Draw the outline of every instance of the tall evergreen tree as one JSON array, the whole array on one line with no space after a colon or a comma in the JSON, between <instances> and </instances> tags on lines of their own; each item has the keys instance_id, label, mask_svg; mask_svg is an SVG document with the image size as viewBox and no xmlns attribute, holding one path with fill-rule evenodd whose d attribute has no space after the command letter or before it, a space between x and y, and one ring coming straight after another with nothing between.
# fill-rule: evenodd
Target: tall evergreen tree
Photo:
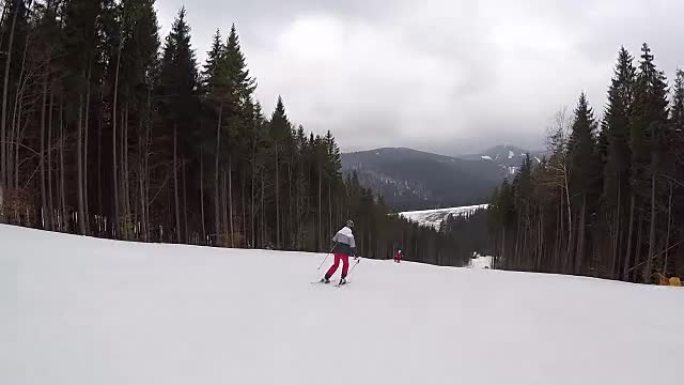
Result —
<instances>
[{"instance_id":1,"label":"tall evergreen tree","mask_svg":"<svg viewBox=\"0 0 684 385\"><path fill-rule=\"evenodd\" d=\"M611 276L616 277L619 272L618 267L624 254L620 246L622 240L625 236L627 219L626 215L628 208L628 198L630 194L629 176L631 155L629 145L630 112L633 101L634 87L636 72L631 55L622 47L619 52L618 60L608 93L608 102L603 123L603 128L607 141L607 151L604 172L603 200L607 203L607 213L611 219L610 229L612 242L610 252L612 257L611 268Z\"/></svg>"},{"instance_id":2,"label":"tall evergreen tree","mask_svg":"<svg viewBox=\"0 0 684 385\"><path fill-rule=\"evenodd\" d=\"M219 73L218 73L222 58L224 54L224 47L221 38L220 30L217 30L213 37L211 49L207 53L206 63L204 64L202 74L201 73L202 89L203 93L208 94L212 94L216 93L219 86L218 83L221 77Z\"/></svg>"},{"instance_id":3,"label":"tall evergreen tree","mask_svg":"<svg viewBox=\"0 0 684 385\"><path fill-rule=\"evenodd\" d=\"M641 279L649 282L652 271L652 262L655 252L655 231L657 218L656 207L656 196L658 192L657 180L661 162L662 141L666 134L668 115L667 85L663 73L656 69L650 49L647 44L644 43L636 82L633 115L631 123L632 179L632 187L640 213L637 220L637 243L635 251L636 264L643 264ZM643 223L649 226L647 249L639 242ZM645 253L645 262L641 259Z\"/></svg>"},{"instance_id":4,"label":"tall evergreen tree","mask_svg":"<svg viewBox=\"0 0 684 385\"><path fill-rule=\"evenodd\" d=\"M197 74L195 56L190 44L190 29L185 20L186 13L183 7L179 13L165 42L164 50L161 61L160 74L160 83L158 89L158 101L162 115L167 122L172 150L172 160L171 173L173 178L175 215L174 227L177 241L183 241L183 220L181 216L181 195L185 193L185 186L179 176L179 172L187 160L188 147L189 143L196 134L196 118L199 105L196 98Z\"/></svg>"},{"instance_id":5,"label":"tall evergreen tree","mask_svg":"<svg viewBox=\"0 0 684 385\"><path fill-rule=\"evenodd\" d=\"M600 176L600 164L597 157L598 153L595 138L595 130L596 126L591 109L583 92L579 98L568 146L571 196L576 199L577 219L577 227L575 234L577 241L575 253L575 273L580 274L584 261L586 249L586 237L587 213L589 200L592 199Z\"/></svg>"}]
</instances>

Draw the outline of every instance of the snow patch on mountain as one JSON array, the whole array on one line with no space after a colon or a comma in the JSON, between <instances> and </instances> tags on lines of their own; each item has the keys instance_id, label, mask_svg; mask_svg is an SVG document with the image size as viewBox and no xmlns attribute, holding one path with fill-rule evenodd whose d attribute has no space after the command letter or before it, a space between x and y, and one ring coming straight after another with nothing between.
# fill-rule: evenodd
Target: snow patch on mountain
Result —
<instances>
[{"instance_id":1,"label":"snow patch on mountain","mask_svg":"<svg viewBox=\"0 0 684 385\"><path fill-rule=\"evenodd\" d=\"M479 210L487 209L488 204L480 204L478 205L463 206L439 209L426 210L402 212L398 214L409 220L424 226L432 227L439 230L441 224L449 215L458 216L467 216Z\"/></svg>"}]
</instances>

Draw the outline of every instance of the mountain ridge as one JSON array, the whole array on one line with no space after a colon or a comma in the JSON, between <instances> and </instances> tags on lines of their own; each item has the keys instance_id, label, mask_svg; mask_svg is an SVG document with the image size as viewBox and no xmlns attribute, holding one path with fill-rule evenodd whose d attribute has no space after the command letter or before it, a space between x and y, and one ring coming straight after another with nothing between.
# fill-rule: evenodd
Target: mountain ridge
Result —
<instances>
[{"instance_id":1,"label":"mountain ridge","mask_svg":"<svg viewBox=\"0 0 684 385\"><path fill-rule=\"evenodd\" d=\"M348 175L355 173L362 184L384 198L385 202L395 210L413 210L476 204L487 201L496 186L502 182L504 178L514 175L527 152L515 146L502 145L489 148L482 153L459 156L451 156L403 147L383 147L370 150L342 153L342 171ZM540 160L539 152L535 152L530 155Z\"/></svg>"}]
</instances>

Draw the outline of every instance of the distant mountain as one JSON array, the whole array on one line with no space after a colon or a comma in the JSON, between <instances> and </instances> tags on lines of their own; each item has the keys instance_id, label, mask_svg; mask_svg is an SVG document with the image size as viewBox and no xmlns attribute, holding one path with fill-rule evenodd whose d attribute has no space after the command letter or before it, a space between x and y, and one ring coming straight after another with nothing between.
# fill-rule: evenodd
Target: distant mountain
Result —
<instances>
[{"instance_id":1,"label":"distant mountain","mask_svg":"<svg viewBox=\"0 0 684 385\"><path fill-rule=\"evenodd\" d=\"M377 194L382 195L386 203L392 208L398 211L415 210L448 207L482 203L487 202L494 189L505 178L515 174L527 151L513 146L496 146L482 153L457 157L446 156L404 148L387 148L342 154L342 169L347 175L356 172L361 184L371 189ZM541 151L529 155L536 161L542 157Z\"/></svg>"},{"instance_id":2,"label":"distant mountain","mask_svg":"<svg viewBox=\"0 0 684 385\"><path fill-rule=\"evenodd\" d=\"M409 210L455 206L486 202L494 189L503 178L500 168L494 162L484 162L480 159L470 160L445 156L403 148L384 148L368 151L342 154L343 172L348 173L356 172L362 185L372 189L376 193L382 195L386 203L396 210Z\"/></svg>"},{"instance_id":3,"label":"distant mountain","mask_svg":"<svg viewBox=\"0 0 684 385\"><path fill-rule=\"evenodd\" d=\"M517 171L522 163L527 153L529 153L532 161L539 163L544 156L545 152L541 151L528 151L515 146L505 145L497 145L481 153L461 156L460 158L471 160L481 160L485 162L495 163L500 168L502 175L507 176L514 175Z\"/></svg>"}]
</instances>

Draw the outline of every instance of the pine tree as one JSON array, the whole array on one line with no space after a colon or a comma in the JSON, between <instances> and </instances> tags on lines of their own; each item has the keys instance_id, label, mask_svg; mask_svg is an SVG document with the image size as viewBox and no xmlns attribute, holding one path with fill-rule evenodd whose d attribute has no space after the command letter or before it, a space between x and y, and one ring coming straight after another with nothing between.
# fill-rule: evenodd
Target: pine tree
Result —
<instances>
[{"instance_id":1,"label":"pine tree","mask_svg":"<svg viewBox=\"0 0 684 385\"><path fill-rule=\"evenodd\" d=\"M197 75L195 55L190 42L190 28L185 21L186 11L182 8L173 24L171 31L166 38L161 61L160 74L159 98L164 116L180 125L184 125L187 130L192 120L193 107L195 107L194 93L197 85Z\"/></svg>"},{"instance_id":2,"label":"pine tree","mask_svg":"<svg viewBox=\"0 0 684 385\"><path fill-rule=\"evenodd\" d=\"M204 64L202 74L201 73L202 89L203 93L213 95L218 91L220 78L219 69L224 52L224 47L222 43L220 31L218 29L213 37L211 49L207 53L206 63Z\"/></svg>"},{"instance_id":3,"label":"pine tree","mask_svg":"<svg viewBox=\"0 0 684 385\"><path fill-rule=\"evenodd\" d=\"M241 107L249 100L255 88L255 81L250 77L245 58L241 50L239 39L235 25L233 23L225 48L225 53L223 57L223 66L225 66L226 76L229 82L230 87L233 92L233 96L236 100L235 103Z\"/></svg>"},{"instance_id":4,"label":"pine tree","mask_svg":"<svg viewBox=\"0 0 684 385\"><path fill-rule=\"evenodd\" d=\"M636 71L632 63L632 56L622 47L619 53L618 61L608 94L608 104L603 122L603 131L607 140L607 149L604 173L604 179L603 198L608 206L607 210L612 222L610 226L612 243L610 253L612 257L611 268L611 277L615 276L625 270L619 268L621 264L627 266L622 259L621 239L624 239L626 231L626 215L628 207L628 198L630 194L629 175L631 155L629 145L630 112L633 101L634 87Z\"/></svg>"},{"instance_id":5,"label":"pine tree","mask_svg":"<svg viewBox=\"0 0 684 385\"><path fill-rule=\"evenodd\" d=\"M274 179L273 183L275 196L275 204L276 242L276 247L280 247L281 243L281 189L281 179L282 175L281 168L281 149L291 133L291 125L286 114L284 105L281 97L279 96L276 107L272 115L269 126L269 132L270 138L274 145Z\"/></svg>"},{"instance_id":6,"label":"pine tree","mask_svg":"<svg viewBox=\"0 0 684 385\"><path fill-rule=\"evenodd\" d=\"M597 156L598 152L596 146L594 130L596 126L591 109L583 92L579 98L568 146L569 167L571 195L577 200L577 227L575 234L577 242L575 252L575 260L574 273L579 274L584 264L586 248L586 232L588 200L592 198L597 182L597 169L600 170Z\"/></svg>"},{"instance_id":7,"label":"pine tree","mask_svg":"<svg viewBox=\"0 0 684 385\"><path fill-rule=\"evenodd\" d=\"M180 211L182 188L185 192L185 185L181 186L181 178L179 178L179 169L185 166L188 143L197 135L195 120L199 106L196 98L197 74L195 57L190 42L190 29L185 20L186 13L183 7L179 13L166 40L161 61L160 76L160 84L157 90L161 114L165 117L171 138L172 146L172 163L171 172L173 177L175 216L174 226L177 242L183 241L183 222Z\"/></svg>"},{"instance_id":8,"label":"pine tree","mask_svg":"<svg viewBox=\"0 0 684 385\"><path fill-rule=\"evenodd\" d=\"M643 282L650 282L652 271L652 261L655 255L656 206L657 186L658 173L661 166L661 145L667 129L668 112L667 87L664 76L661 72L657 70L653 62L654 58L647 44L644 43L636 83L633 116L631 123L631 140L630 144L632 153L632 188L635 196L637 208L641 208L642 213L637 221L638 229L641 229L644 222L649 225L648 246L642 271L641 278ZM645 249L639 241L641 237L641 231L637 231L636 258L636 264L641 264L641 257Z\"/></svg>"},{"instance_id":9,"label":"pine tree","mask_svg":"<svg viewBox=\"0 0 684 385\"><path fill-rule=\"evenodd\" d=\"M119 139L121 152L120 163L114 168L120 170L120 186L116 186L120 193L123 210L123 235L127 238L140 237L148 240L150 229L148 208L149 204L150 174L150 155L153 149L151 141L153 120L152 95L157 67L157 55L160 45L157 20L153 0L127 1L122 3L120 19L121 29L121 51L117 53L121 80L118 91L123 107ZM142 226L138 231L133 230L137 222ZM134 131L130 126L138 127Z\"/></svg>"}]
</instances>

